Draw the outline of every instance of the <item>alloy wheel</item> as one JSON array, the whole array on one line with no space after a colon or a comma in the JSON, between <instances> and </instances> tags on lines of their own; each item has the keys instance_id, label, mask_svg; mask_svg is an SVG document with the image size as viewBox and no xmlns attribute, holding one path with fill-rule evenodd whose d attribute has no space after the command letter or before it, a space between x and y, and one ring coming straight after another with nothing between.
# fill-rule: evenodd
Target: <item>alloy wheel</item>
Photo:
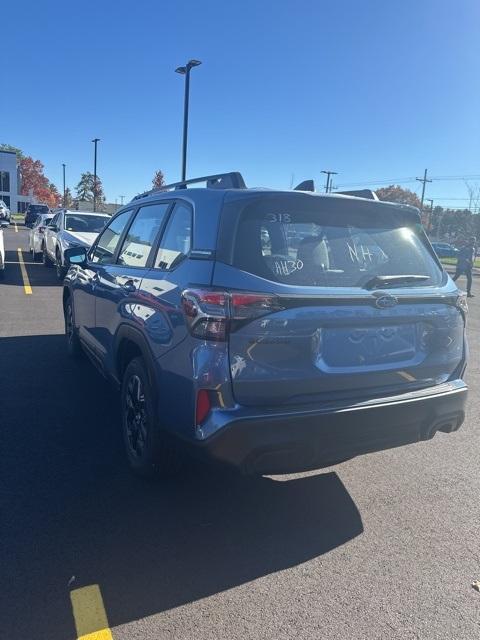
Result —
<instances>
[{"instance_id":1,"label":"alloy wheel","mask_svg":"<svg viewBox=\"0 0 480 640\"><path fill-rule=\"evenodd\" d=\"M74 338L74 333L73 312L71 303L66 306L65 321L65 326L67 338L70 344L72 343Z\"/></svg>"},{"instance_id":2,"label":"alloy wheel","mask_svg":"<svg viewBox=\"0 0 480 640\"><path fill-rule=\"evenodd\" d=\"M133 373L128 382L126 392L124 409L126 413L125 419L126 423L126 432L128 444L132 454L136 457L141 457L145 450L147 437L147 428L148 420L143 385L139 376Z\"/></svg>"}]
</instances>

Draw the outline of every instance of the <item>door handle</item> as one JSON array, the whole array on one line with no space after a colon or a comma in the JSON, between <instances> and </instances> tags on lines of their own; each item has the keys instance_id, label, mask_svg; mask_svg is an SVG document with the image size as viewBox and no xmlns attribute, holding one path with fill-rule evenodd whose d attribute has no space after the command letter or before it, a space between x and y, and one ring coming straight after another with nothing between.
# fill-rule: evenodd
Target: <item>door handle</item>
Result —
<instances>
[{"instance_id":1,"label":"door handle","mask_svg":"<svg viewBox=\"0 0 480 640\"><path fill-rule=\"evenodd\" d=\"M120 285L123 290L128 293L132 293L136 291L137 289L136 285L132 279L129 279Z\"/></svg>"}]
</instances>

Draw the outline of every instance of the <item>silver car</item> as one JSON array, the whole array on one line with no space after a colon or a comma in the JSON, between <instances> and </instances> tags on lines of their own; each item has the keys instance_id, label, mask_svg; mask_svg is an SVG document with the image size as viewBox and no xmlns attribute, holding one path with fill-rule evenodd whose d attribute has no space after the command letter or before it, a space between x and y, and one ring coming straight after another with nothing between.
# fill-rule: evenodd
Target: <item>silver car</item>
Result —
<instances>
[{"instance_id":1,"label":"silver car","mask_svg":"<svg viewBox=\"0 0 480 640\"><path fill-rule=\"evenodd\" d=\"M55 264L59 280L63 280L67 271L64 258L64 253L67 248L80 247L89 248L110 219L110 215L99 213L92 213L73 211L61 208L54 216L45 230L43 246L42 245L43 263L48 267Z\"/></svg>"},{"instance_id":2,"label":"silver car","mask_svg":"<svg viewBox=\"0 0 480 640\"><path fill-rule=\"evenodd\" d=\"M43 213L38 216L33 226L29 232L29 250L33 257L34 262L36 259L37 255L42 253L45 239L45 231L53 217L51 213Z\"/></svg>"},{"instance_id":3,"label":"silver car","mask_svg":"<svg viewBox=\"0 0 480 640\"><path fill-rule=\"evenodd\" d=\"M5 221L10 222L11 218L11 214L10 210L7 206L4 201L0 199L0 222Z\"/></svg>"}]
</instances>

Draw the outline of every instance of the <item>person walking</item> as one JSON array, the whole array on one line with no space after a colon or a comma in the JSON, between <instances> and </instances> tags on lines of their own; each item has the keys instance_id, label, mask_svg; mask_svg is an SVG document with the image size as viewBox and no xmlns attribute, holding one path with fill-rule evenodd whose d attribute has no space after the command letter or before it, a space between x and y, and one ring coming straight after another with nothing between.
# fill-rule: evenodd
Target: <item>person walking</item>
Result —
<instances>
[{"instance_id":1,"label":"person walking","mask_svg":"<svg viewBox=\"0 0 480 640\"><path fill-rule=\"evenodd\" d=\"M472 288L472 272L476 254L476 238L472 237L464 243L464 246L459 251L457 261L456 272L452 280L456 281L461 275L465 275L467 280L467 297L475 297L471 290Z\"/></svg>"}]
</instances>

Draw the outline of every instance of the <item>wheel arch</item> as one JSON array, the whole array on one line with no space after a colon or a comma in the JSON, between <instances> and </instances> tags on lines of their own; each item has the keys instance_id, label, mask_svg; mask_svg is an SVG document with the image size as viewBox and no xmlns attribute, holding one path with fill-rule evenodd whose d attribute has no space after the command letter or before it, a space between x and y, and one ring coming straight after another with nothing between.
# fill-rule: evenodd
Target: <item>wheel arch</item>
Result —
<instances>
[{"instance_id":1,"label":"wheel arch","mask_svg":"<svg viewBox=\"0 0 480 640\"><path fill-rule=\"evenodd\" d=\"M130 361L136 357L142 357L148 370L150 384L155 388L158 384L158 368L153 355L146 339L140 331L128 325L121 325L118 330L115 338L113 370L114 377L120 384L124 373Z\"/></svg>"}]
</instances>

